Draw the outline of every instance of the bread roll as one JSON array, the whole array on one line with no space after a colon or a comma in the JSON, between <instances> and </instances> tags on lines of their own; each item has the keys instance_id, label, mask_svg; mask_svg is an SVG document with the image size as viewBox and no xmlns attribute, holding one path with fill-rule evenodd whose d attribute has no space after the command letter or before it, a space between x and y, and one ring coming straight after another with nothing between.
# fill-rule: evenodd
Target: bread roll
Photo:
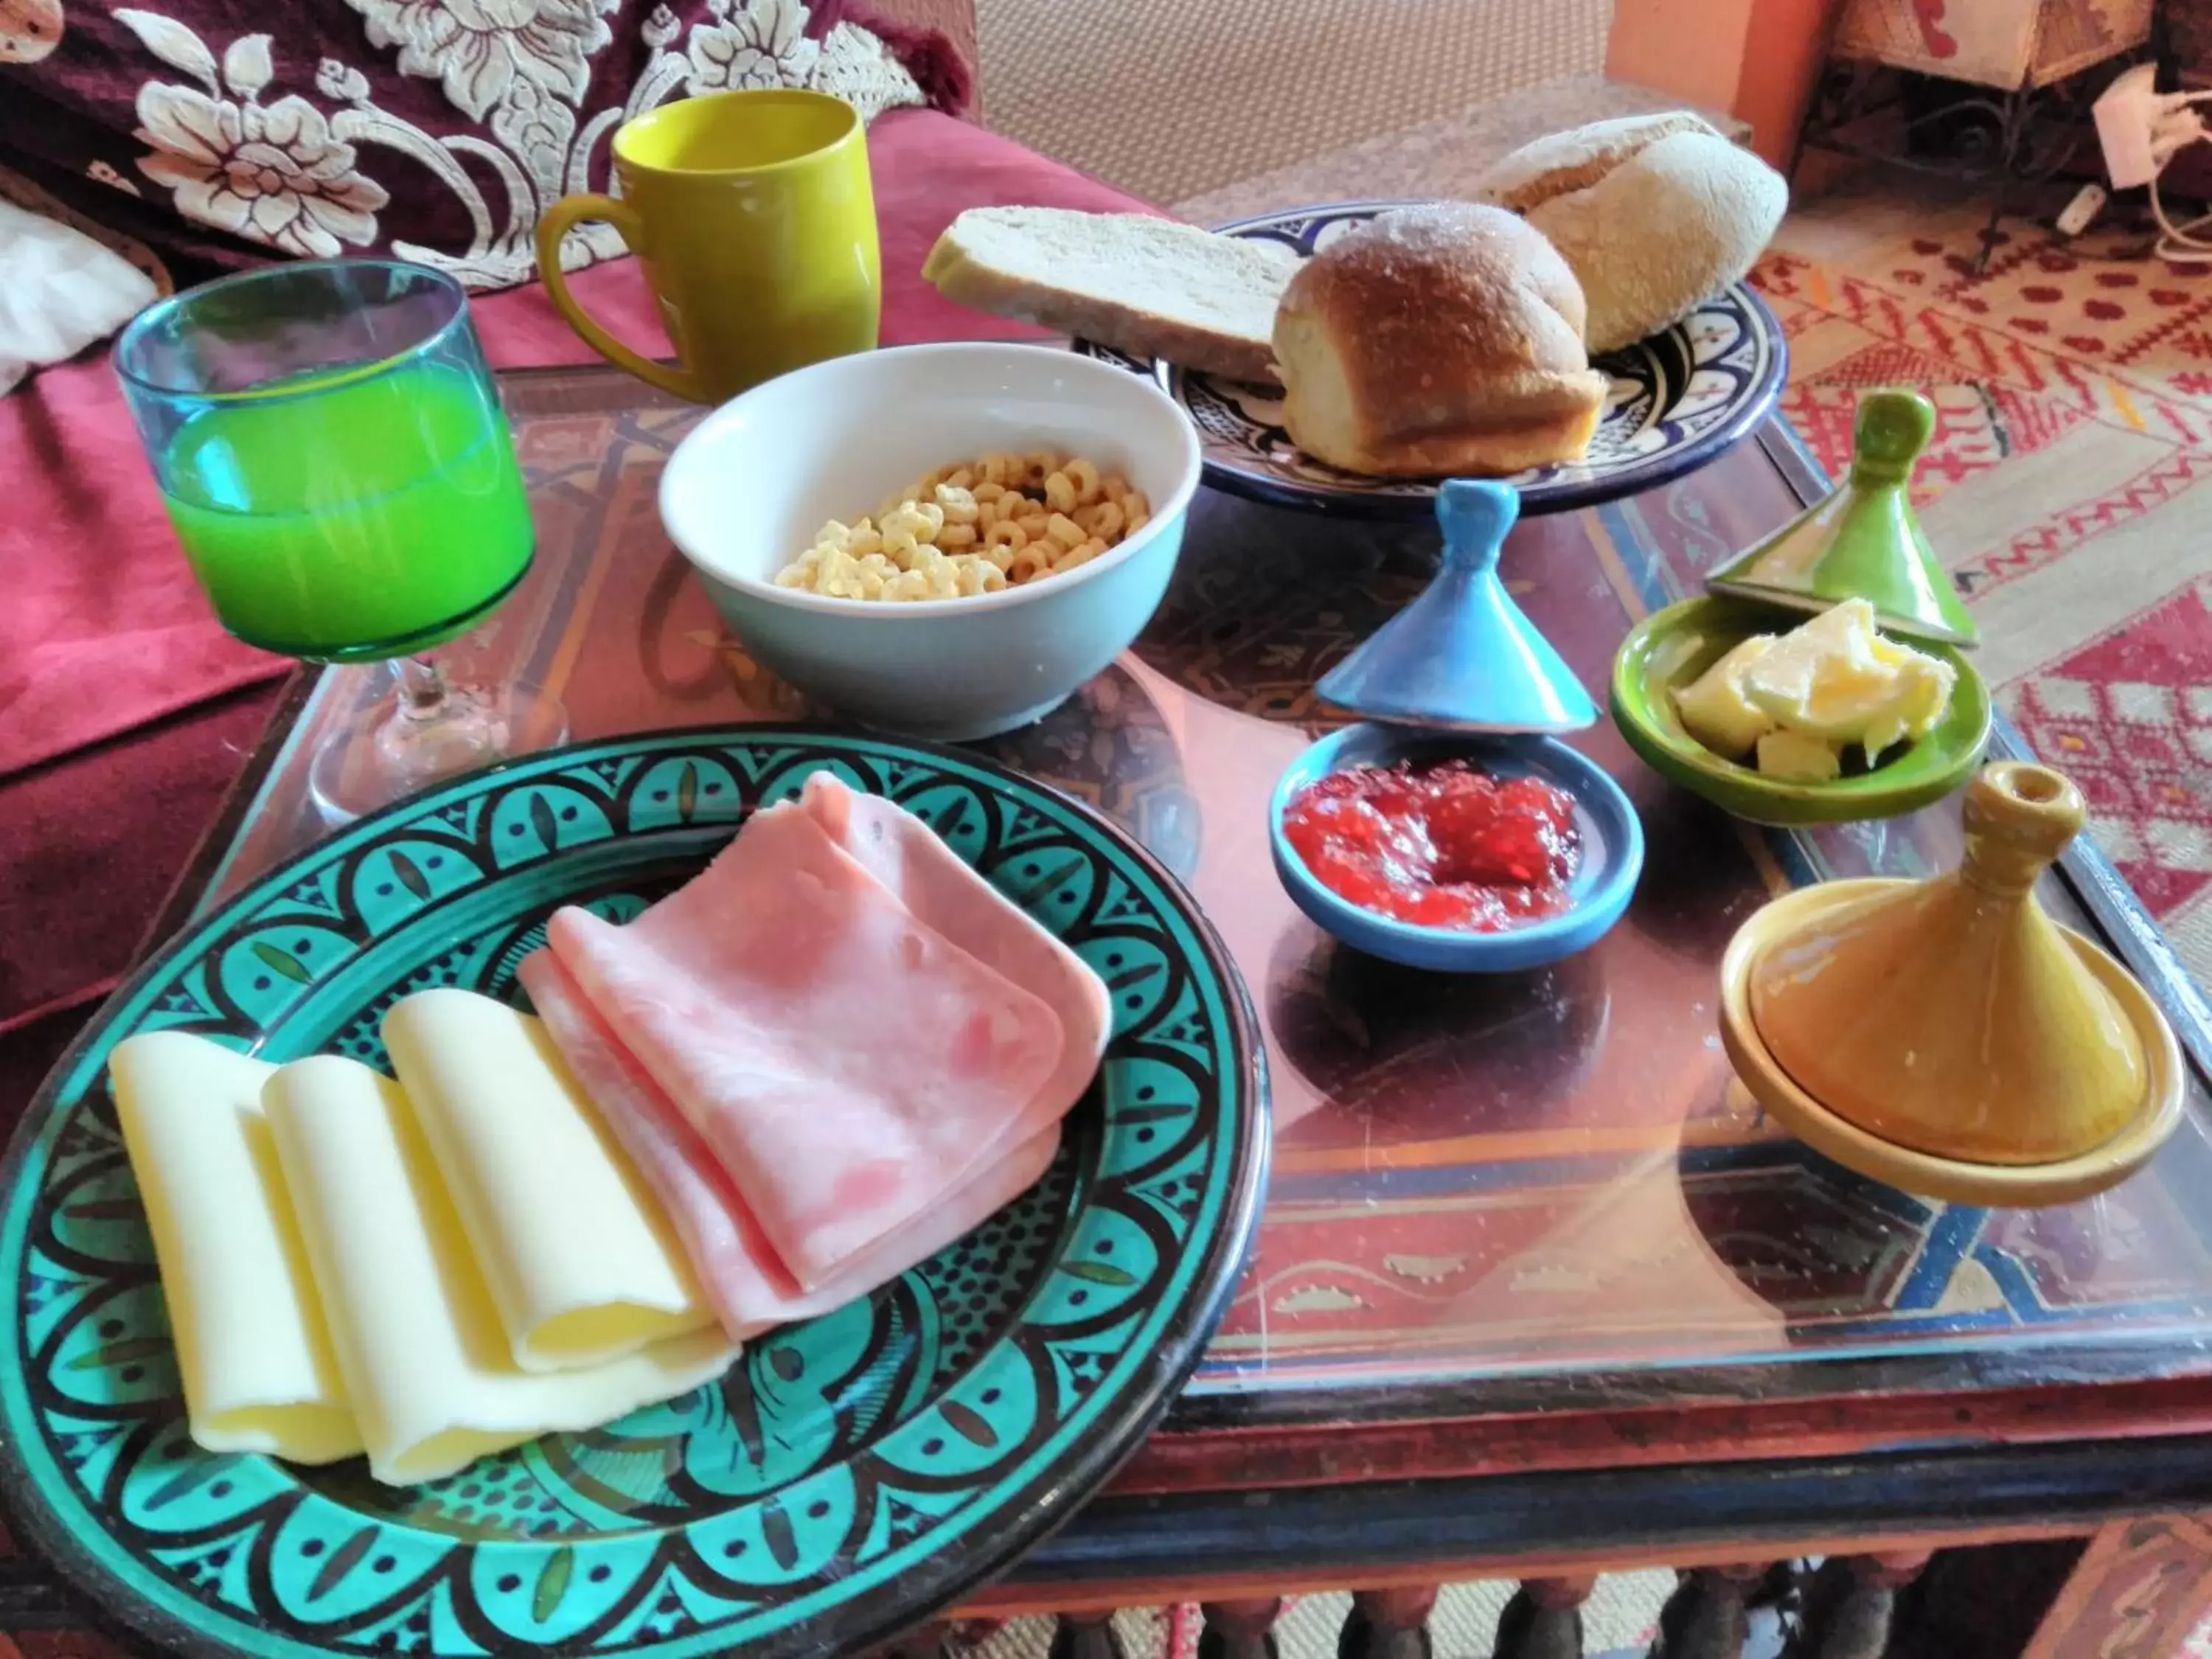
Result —
<instances>
[{"instance_id":1,"label":"bread roll","mask_svg":"<svg viewBox=\"0 0 2212 1659\"><path fill-rule=\"evenodd\" d=\"M1478 182L1481 198L1518 210L1558 248L1577 276L1587 301L1586 344L1593 356L1617 350L1667 326L1747 273L1777 229L1787 206L1787 185L1781 175L1688 112L1601 123L1537 141L1503 159Z\"/></svg>"},{"instance_id":2,"label":"bread roll","mask_svg":"<svg viewBox=\"0 0 2212 1659\"><path fill-rule=\"evenodd\" d=\"M1317 459L1349 471L1385 476L1497 476L1582 456L1604 404L1608 381L1589 368L1581 340L1584 300L1568 265L1541 236L1514 216L1492 207L1442 204L1393 211L1342 237L1304 264L1286 289L1274 324L1274 349L1285 389L1282 419L1294 443Z\"/></svg>"}]
</instances>

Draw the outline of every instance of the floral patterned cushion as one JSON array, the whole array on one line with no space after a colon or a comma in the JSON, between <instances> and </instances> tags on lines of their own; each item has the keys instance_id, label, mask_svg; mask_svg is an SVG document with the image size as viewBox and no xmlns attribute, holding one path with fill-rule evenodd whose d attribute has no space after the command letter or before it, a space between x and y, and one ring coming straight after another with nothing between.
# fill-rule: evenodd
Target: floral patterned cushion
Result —
<instances>
[{"instance_id":1,"label":"floral patterned cushion","mask_svg":"<svg viewBox=\"0 0 2212 1659\"><path fill-rule=\"evenodd\" d=\"M276 257L386 252L446 269L475 289L505 288L534 276L533 228L543 209L564 192L607 188L609 137L623 120L671 99L730 88L804 85L845 96L870 119L887 107L951 101L965 88L930 58L942 45L895 30L896 48L845 0L171 0L161 11L89 0L0 0L0 196L47 198L154 251L179 283ZM586 225L564 243L563 264L580 267L623 251L611 227Z\"/></svg>"}]
</instances>

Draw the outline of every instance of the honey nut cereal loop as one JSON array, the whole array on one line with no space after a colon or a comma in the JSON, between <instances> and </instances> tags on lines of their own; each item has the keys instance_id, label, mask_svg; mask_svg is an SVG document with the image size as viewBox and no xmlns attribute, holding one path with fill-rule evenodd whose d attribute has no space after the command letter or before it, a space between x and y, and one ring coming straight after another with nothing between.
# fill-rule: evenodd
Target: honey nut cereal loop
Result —
<instances>
[{"instance_id":1,"label":"honey nut cereal loop","mask_svg":"<svg viewBox=\"0 0 2212 1659\"><path fill-rule=\"evenodd\" d=\"M1089 563L1143 528L1150 517L1147 498L1117 474L1105 473L1086 458L1042 451L1023 456L995 452L937 469L850 525L833 519L817 532L812 544L776 574L775 585L835 598L895 602L971 597L1049 578Z\"/></svg>"}]
</instances>

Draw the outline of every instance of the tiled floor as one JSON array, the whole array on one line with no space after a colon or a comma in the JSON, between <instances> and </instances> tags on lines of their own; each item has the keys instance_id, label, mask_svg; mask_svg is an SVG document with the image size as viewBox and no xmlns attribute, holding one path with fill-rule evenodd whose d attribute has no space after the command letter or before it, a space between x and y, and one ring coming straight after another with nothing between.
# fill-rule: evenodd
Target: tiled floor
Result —
<instances>
[{"instance_id":1,"label":"tiled floor","mask_svg":"<svg viewBox=\"0 0 2212 1659\"><path fill-rule=\"evenodd\" d=\"M990 124L1024 143L1153 201L1169 203L1330 149L1481 106L1508 92L1602 69L1612 11L1609 0L1127 0L1110 6L1066 0L976 0L981 69Z\"/></svg>"}]
</instances>

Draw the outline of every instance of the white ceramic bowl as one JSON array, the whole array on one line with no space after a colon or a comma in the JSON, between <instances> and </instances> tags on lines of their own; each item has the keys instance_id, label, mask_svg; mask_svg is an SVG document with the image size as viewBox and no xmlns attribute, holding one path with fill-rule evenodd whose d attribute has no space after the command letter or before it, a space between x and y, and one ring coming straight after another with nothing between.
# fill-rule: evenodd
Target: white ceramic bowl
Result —
<instances>
[{"instance_id":1,"label":"white ceramic bowl","mask_svg":"<svg viewBox=\"0 0 2212 1659\"><path fill-rule=\"evenodd\" d=\"M1151 380L1061 349L1009 344L952 343L878 350L811 365L745 392L708 415L678 447L664 474L659 506L667 532L695 568L732 631L757 660L827 710L883 730L945 740L967 740L1007 731L1042 717L1129 645L1160 603L1180 550L1188 504L1200 477L1199 443L1185 416ZM1139 532L1078 570L988 595L943 600L884 604L831 598L774 586L775 574L811 544L822 523L873 514L883 497L931 470L988 453L1048 448L1083 455L1147 495L1153 516Z\"/></svg>"}]
</instances>

